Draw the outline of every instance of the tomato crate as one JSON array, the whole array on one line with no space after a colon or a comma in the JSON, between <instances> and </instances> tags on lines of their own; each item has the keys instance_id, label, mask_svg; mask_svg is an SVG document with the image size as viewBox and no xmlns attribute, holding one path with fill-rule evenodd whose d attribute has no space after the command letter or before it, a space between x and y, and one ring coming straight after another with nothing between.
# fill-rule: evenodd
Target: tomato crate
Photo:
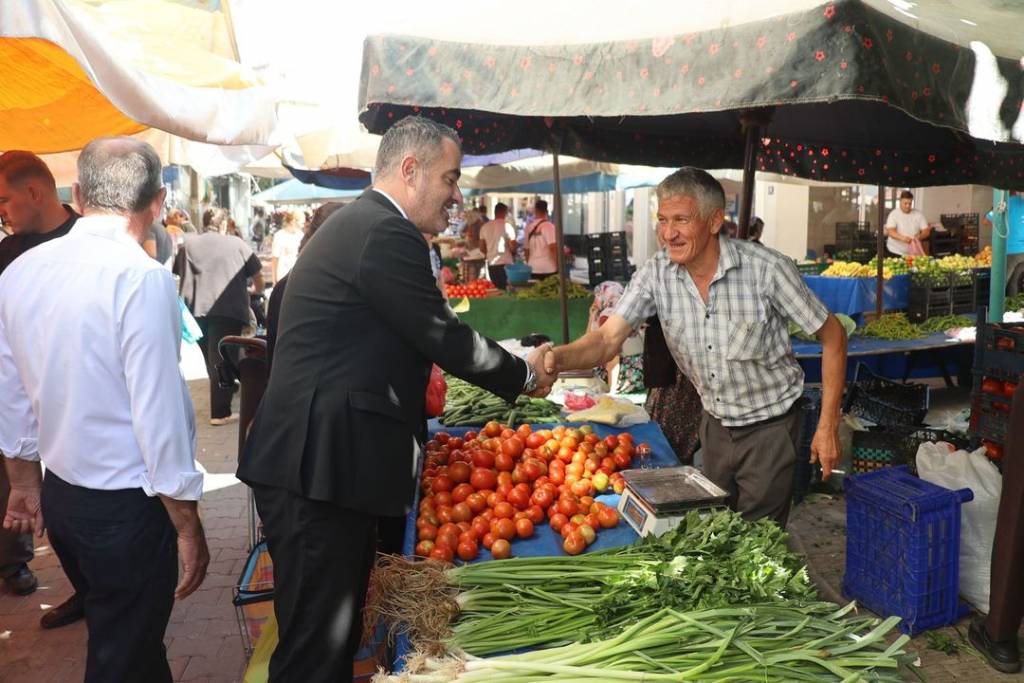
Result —
<instances>
[{"instance_id":1,"label":"tomato crate","mask_svg":"<svg viewBox=\"0 0 1024 683\"><path fill-rule=\"evenodd\" d=\"M993 375L1007 375L1018 378L1024 375L1024 323L982 323L977 326L974 369L986 376ZM980 311L978 320L985 320L985 311Z\"/></svg>"},{"instance_id":2,"label":"tomato crate","mask_svg":"<svg viewBox=\"0 0 1024 683\"><path fill-rule=\"evenodd\" d=\"M929 388L926 384L912 383L902 383L877 375L865 363L858 363L853 381L850 385L843 406L844 412L851 412L876 424L886 426L914 426L922 424L929 407Z\"/></svg>"},{"instance_id":3,"label":"tomato crate","mask_svg":"<svg viewBox=\"0 0 1024 683\"><path fill-rule=\"evenodd\" d=\"M1011 399L988 393L983 392L972 397L972 412L970 422L972 431L980 438L1001 445L1005 445L1007 433L1009 428L1009 410Z\"/></svg>"},{"instance_id":4,"label":"tomato crate","mask_svg":"<svg viewBox=\"0 0 1024 683\"><path fill-rule=\"evenodd\" d=\"M970 489L952 491L915 477L904 467L893 467L844 479L847 507L847 546L843 593L880 615L901 617L900 630L911 635L953 623L967 613L967 606L959 601L960 506L974 498Z\"/></svg>"}]
</instances>

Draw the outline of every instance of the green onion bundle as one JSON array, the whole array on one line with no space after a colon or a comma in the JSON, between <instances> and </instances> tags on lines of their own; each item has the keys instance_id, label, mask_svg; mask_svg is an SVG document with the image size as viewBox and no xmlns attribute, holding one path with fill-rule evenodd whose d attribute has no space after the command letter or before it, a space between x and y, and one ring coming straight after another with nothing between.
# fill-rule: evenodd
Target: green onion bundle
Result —
<instances>
[{"instance_id":1,"label":"green onion bundle","mask_svg":"<svg viewBox=\"0 0 1024 683\"><path fill-rule=\"evenodd\" d=\"M838 610L832 604L818 603L801 607L762 605L728 607L689 612L666 608L656 611L607 639L487 659L463 655L438 659L420 655L409 657L407 671L396 676L378 675L374 683L491 683L523 683L548 680L571 681L786 681L902 681L900 669L914 659L903 650L910 637L903 635L888 645L885 640L900 618L847 617L854 604Z\"/></svg>"}]
</instances>

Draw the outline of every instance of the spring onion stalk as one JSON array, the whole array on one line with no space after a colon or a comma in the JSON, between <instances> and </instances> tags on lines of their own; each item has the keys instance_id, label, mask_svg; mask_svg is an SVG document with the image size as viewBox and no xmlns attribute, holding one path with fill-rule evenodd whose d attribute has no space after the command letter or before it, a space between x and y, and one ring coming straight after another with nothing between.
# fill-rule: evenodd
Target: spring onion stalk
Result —
<instances>
[{"instance_id":1,"label":"spring onion stalk","mask_svg":"<svg viewBox=\"0 0 1024 683\"><path fill-rule=\"evenodd\" d=\"M413 657L405 674L376 676L375 683L490 683L523 683L548 680L565 682L626 681L776 681L876 681L882 683L902 681L901 670L915 658L903 649L909 639L903 635L888 645L886 638L899 622L897 616L886 619L848 616L852 605L840 610L825 602L798 607L785 605L734 606L687 612L666 608L655 611L609 638L504 656L481 658L464 653L443 658Z\"/></svg>"}]
</instances>

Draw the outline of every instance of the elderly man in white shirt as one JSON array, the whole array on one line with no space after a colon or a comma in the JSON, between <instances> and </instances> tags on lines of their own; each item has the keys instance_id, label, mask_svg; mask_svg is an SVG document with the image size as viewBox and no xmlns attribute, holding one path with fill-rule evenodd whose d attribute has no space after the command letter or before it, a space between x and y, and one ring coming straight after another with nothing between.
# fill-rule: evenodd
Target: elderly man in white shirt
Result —
<instances>
[{"instance_id":1,"label":"elderly man in white shirt","mask_svg":"<svg viewBox=\"0 0 1024 683\"><path fill-rule=\"evenodd\" d=\"M3 526L18 532L49 533L49 540L75 590L89 630L85 681L172 681L162 640L175 598L183 599L201 585L210 558L196 504L202 493L202 475L194 465L195 435L193 407L178 367L180 319L172 275L146 255L140 244L164 201L160 160L149 145L125 137L93 140L78 159L79 182L72 188L81 218L67 237L40 246L15 261L0 277L0 391L6 406L0 413L0 443L12 489ZM184 569L178 581L178 554Z\"/></svg>"}]
</instances>

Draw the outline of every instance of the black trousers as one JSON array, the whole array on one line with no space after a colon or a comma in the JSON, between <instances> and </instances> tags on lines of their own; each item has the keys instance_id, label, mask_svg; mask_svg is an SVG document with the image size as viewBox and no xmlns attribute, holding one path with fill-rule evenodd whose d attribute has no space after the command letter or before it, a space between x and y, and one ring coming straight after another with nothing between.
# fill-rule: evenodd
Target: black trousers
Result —
<instances>
[{"instance_id":1,"label":"black trousers","mask_svg":"<svg viewBox=\"0 0 1024 683\"><path fill-rule=\"evenodd\" d=\"M34 555L33 540L31 534L17 534L0 527L0 578L5 578L14 574L33 559ZM5 513L10 492L10 486L2 456L0 456L0 519Z\"/></svg>"},{"instance_id":2,"label":"black trousers","mask_svg":"<svg viewBox=\"0 0 1024 683\"><path fill-rule=\"evenodd\" d=\"M372 515L305 498L280 488L253 486L257 509L262 520L274 571L274 608L279 630L279 641L269 664L270 683L350 683L353 677L353 664L361 638L362 612L376 545L376 518Z\"/></svg>"},{"instance_id":3,"label":"black trousers","mask_svg":"<svg viewBox=\"0 0 1024 683\"><path fill-rule=\"evenodd\" d=\"M47 470L42 487L42 507L51 545L76 592L85 598L85 617L89 633L85 683L156 683L172 681L163 640L173 603L178 574L176 535L165 508L158 498L147 497L141 489L102 491L71 485Z\"/></svg>"},{"instance_id":4,"label":"black trousers","mask_svg":"<svg viewBox=\"0 0 1024 683\"><path fill-rule=\"evenodd\" d=\"M220 387L218 374L216 367L221 361L218 349L219 341L227 336L236 336L240 334L243 326L242 322L234 319L220 316L205 316L196 319L204 336L199 341L200 347L205 357L210 387L210 396L211 418L224 418L232 415L231 404L233 389Z\"/></svg>"},{"instance_id":5,"label":"black trousers","mask_svg":"<svg viewBox=\"0 0 1024 683\"><path fill-rule=\"evenodd\" d=\"M497 288L503 290L507 288L507 274L505 269L505 265L488 265L488 274L490 279Z\"/></svg>"}]
</instances>

